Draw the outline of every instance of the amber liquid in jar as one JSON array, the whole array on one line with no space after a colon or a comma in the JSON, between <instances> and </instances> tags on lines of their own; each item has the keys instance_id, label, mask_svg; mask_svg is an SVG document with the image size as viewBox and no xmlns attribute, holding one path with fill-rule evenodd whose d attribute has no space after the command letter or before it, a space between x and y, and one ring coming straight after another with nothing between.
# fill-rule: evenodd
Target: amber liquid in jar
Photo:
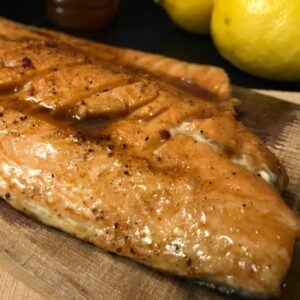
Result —
<instances>
[{"instance_id":1,"label":"amber liquid in jar","mask_svg":"<svg viewBox=\"0 0 300 300\"><path fill-rule=\"evenodd\" d=\"M45 6L46 10L46 14L49 20L55 24L65 28L76 29L95 29L99 28L104 27L112 22L116 12L118 5L118 0L46 0Z\"/></svg>"}]
</instances>

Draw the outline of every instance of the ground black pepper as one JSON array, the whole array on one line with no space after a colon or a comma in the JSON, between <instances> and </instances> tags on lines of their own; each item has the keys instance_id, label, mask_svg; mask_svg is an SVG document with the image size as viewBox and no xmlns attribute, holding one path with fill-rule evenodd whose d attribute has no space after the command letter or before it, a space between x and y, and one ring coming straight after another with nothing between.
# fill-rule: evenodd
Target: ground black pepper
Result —
<instances>
[{"instance_id":1,"label":"ground black pepper","mask_svg":"<svg viewBox=\"0 0 300 300\"><path fill-rule=\"evenodd\" d=\"M187 261L186 262L187 266L190 266L192 263L192 261L190 257L187 257Z\"/></svg>"},{"instance_id":2,"label":"ground black pepper","mask_svg":"<svg viewBox=\"0 0 300 300\"><path fill-rule=\"evenodd\" d=\"M170 139L171 135L170 134L167 130L160 130L159 132L160 136L160 140L162 141L166 141L166 140Z\"/></svg>"},{"instance_id":3,"label":"ground black pepper","mask_svg":"<svg viewBox=\"0 0 300 300\"><path fill-rule=\"evenodd\" d=\"M25 68L34 68L34 66L30 58L26 57L24 57L21 62L22 66Z\"/></svg>"}]
</instances>

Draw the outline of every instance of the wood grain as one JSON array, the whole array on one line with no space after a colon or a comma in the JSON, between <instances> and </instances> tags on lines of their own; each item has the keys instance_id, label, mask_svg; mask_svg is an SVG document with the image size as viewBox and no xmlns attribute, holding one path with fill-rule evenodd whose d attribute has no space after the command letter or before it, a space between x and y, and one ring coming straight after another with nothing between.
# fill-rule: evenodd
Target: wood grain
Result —
<instances>
[{"instance_id":1,"label":"wood grain","mask_svg":"<svg viewBox=\"0 0 300 300\"><path fill-rule=\"evenodd\" d=\"M40 299L44 298L61 299L195 299L220 300L225 298L217 294L171 276L163 275L123 258L108 254L87 243L76 239L66 234L39 224L20 214L4 203L0 201L0 232L2 241L0 247L0 299ZM300 195L298 189L300 177L299 171L300 167L299 158L300 148L300 115L290 112L295 118L291 123L287 118L279 129L276 124L276 137L272 128L272 124L260 124L253 115L248 115L244 121L266 140L268 144L284 162L291 178L291 183L285 195L291 206L299 213ZM292 267L287 277L286 284L282 299L300 299L300 246L297 242ZM250 100L259 98L249 90L236 90L236 96ZM284 108L277 104L276 99L277 113ZM278 118L282 118L282 114L278 114ZM38 291L40 295L33 291ZM256 111L256 115L260 113Z\"/></svg>"},{"instance_id":2,"label":"wood grain","mask_svg":"<svg viewBox=\"0 0 300 300\"><path fill-rule=\"evenodd\" d=\"M22 282L16 279L16 278L6 271L2 269L0 269L0 299L7 300L13 299L20 300L18 299L27 300L41 300L43 299L40 295L35 292Z\"/></svg>"},{"instance_id":3,"label":"wood grain","mask_svg":"<svg viewBox=\"0 0 300 300\"><path fill-rule=\"evenodd\" d=\"M279 99L295 103L300 103L300 93L296 92L279 91L269 90L255 90L255 91L260 93L266 95L278 98Z\"/></svg>"}]
</instances>

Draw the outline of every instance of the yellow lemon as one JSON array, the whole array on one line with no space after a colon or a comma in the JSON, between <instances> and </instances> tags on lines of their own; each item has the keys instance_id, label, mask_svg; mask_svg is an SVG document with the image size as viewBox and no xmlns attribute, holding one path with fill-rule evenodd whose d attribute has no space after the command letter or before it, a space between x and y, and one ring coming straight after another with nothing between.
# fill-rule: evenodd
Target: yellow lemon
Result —
<instances>
[{"instance_id":1,"label":"yellow lemon","mask_svg":"<svg viewBox=\"0 0 300 300\"><path fill-rule=\"evenodd\" d=\"M195 33L209 33L210 29L210 23L213 5L213 0L155 0L164 7L166 11L169 16L177 25L186 30Z\"/></svg>"},{"instance_id":2,"label":"yellow lemon","mask_svg":"<svg viewBox=\"0 0 300 300\"><path fill-rule=\"evenodd\" d=\"M264 78L276 80L300 80L300 0L215 0L214 5L211 28L213 39L221 54L239 68L254 75Z\"/></svg>"}]
</instances>

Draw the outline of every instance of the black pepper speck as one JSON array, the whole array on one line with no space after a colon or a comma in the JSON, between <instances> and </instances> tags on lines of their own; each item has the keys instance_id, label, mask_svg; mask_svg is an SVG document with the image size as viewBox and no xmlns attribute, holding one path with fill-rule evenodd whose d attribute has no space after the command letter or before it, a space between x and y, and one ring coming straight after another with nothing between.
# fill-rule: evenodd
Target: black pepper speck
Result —
<instances>
[{"instance_id":1,"label":"black pepper speck","mask_svg":"<svg viewBox=\"0 0 300 300\"><path fill-rule=\"evenodd\" d=\"M170 139L171 135L169 132L170 131L164 130L160 130L159 132L160 136L160 140L162 141L166 141Z\"/></svg>"},{"instance_id":2,"label":"black pepper speck","mask_svg":"<svg viewBox=\"0 0 300 300\"><path fill-rule=\"evenodd\" d=\"M191 258L188 257L186 262L187 266L191 266L192 262Z\"/></svg>"},{"instance_id":3,"label":"black pepper speck","mask_svg":"<svg viewBox=\"0 0 300 300\"><path fill-rule=\"evenodd\" d=\"M22 66L22 67L27 68L34 68L34 67L33 63L31 59L27 57L24 57L21 62Z\"/></svg>"}]
</instances>

